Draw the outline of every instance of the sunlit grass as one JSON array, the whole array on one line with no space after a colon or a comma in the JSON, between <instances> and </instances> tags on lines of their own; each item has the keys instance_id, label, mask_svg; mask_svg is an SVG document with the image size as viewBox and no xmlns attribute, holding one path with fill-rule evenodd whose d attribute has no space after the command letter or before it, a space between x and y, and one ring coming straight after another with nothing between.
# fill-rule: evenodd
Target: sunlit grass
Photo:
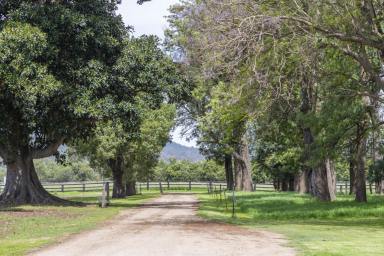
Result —
<instances>
[{"instance_id":1,"label":"sunlit grass","mask_svg":"<svg viewBox=\"0 0 384 256\"><path fill-rule=\"evenodd\" d=\"M344 256L384 255L384 197L376 196L371 196L367 204L356 203L351 196L339 196L338 200L332 203L320 202L312 198L292 193L259 192L255 193L237 193L236 216L232 219L232 210L229 202L227 210L225 201L221 201L209 195L200 195L201 202L199 214L206 218L219 221L265 229L284 234L290 241L290 245L296 248L301 255L332 256L346 255Z\"/></svg>"}]
</instances>

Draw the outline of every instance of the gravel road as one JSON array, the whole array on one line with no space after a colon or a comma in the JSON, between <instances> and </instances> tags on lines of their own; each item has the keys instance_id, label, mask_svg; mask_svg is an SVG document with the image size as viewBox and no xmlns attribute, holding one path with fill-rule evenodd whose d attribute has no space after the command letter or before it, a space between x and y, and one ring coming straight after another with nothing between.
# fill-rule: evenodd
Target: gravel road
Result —
<instances>
[{"instance_id":1,"label":"gravel road","mask_svg":"<svg viewBox=\"0 0 384 256\"><path fill-rule=\"evenodd\" d=\"M126 210L100 228L73 236L60 243L35 252L29 255L44 256L161 256L254 256L294 256L296 251L286 246L286 242L280 235L263 231L255 231L231 225L209 222L202 219L196 215L198 203L196 196L189 194L167 194L136 208Z\"/></svg>"}]
</instances>

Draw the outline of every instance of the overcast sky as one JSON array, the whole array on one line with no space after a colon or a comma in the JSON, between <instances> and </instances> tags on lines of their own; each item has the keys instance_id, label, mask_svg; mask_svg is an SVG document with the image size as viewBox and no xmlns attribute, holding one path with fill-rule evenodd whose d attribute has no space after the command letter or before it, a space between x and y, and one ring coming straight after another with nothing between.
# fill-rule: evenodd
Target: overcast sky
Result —
<instances>
[{"instance_id":1,"label":"overcast sky","mask_svg":"<svg viewBox=\"0 0 384 256\"><path fill-rule=\"evenodd\" d=\"M133 26L135 31L134 35L138 36L144 34L152 34L156 35L161 38L164 38L164 30L167 26L167 22L165 17L169 14L168 10L171 5L179 2L179 0L153 0L142 5L138 5L136 0L123 0L119 8L119 12L123 17L125 24L128 25ZM184 139L180 137L180 129L176 129L172 136L174 141L180 144L188 146L196 146L196 143L193 141L189 142Z\"/></svg>"}]
</instances>

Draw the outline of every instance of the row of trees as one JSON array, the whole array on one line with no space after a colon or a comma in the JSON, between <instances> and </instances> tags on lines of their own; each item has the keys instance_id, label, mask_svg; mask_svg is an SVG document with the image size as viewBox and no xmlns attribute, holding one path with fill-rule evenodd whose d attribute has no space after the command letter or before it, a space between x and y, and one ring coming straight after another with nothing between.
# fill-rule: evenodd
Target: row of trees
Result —
<instances>
[{"instance_id":1,"label":"row of trees","mask_svg":"<svg viewBox=\"0 0 384 256\"><path fill-rule=\"evenodd\" d=\"M197 162L193 162L184 160L179 160L171 159L168 161L160 161L153 171L147 175L148 180L157 181L178 181L187 182L191 181L195 182L204 181L225 181L225 174L223 166L219 164L212 160L205 160Z\"/></svg>"},{"instance_id":2,"label":"row of trees","mask_svg":"<svg viewBox=\"0 0 384 256\"><path fill-rule=\"evenodd\" d=\"M105 156L106 152L98 159L93 158L93 163L84 158L82 155L78 155L72 152L70 157L67 157L66 162L62 163L58 163L53 159L44 159L35 161L35 168L40 180L45 182L100 181L104 179L114 179L114 184L120 186L119 189L126 189L126 184L128 191L135 191L130 188L131 184L128 182L142 181L166 181L175 182L180 181L187 182L191 181L195 182L204 181L225 181L224 167L211 160L205 160L198 162L193 162L185 160L181 160L171 159L167 161L162 160L158 161L157 153L152 155L144 161L148 162L153 159L150 166L135 161L131 163L134 167L126 167L127 163L123 162L121 170L122 175L113 173L114 170L108 166L108 160L102 161L102 158ZM137 156L134 151L133 153L125 155L123 161L142 156L141 151ZM2 182L5 172L5 168L0 168L0 182ZM115 192L117 196L125 196L125 194L119 194Z\"/></svg>"},{"instance_id":3,"label":"row of trees","mask_svg":"<svg viewBox=\"0 0 384 256\"><path fill-rule=\"evenodd\" d=\"M168 49L186 66L187 74L196 86L192 98L182 111L182 121L189 130L190 135L198 138L200 147L206 155L225 164L227 181L230 188L234 176L236 189L250 190L250 159L254 160L259 168L273 175L278 188L282 190L295 190L302 193L309 193L321 200L328 201L335 200L336 166L348 166L352 193L356 194L356 202L366 202L366 176L369 168L371 181L376 183L377 193L384 193L383 171L382 98L384 83L384 1L361 0L315 1L309 0L287 1L222 0L204 1L187 0L172 7L172 14L169 18L171 27L167 33Z\"/></svg>"},{"instance_id":4,"label":"row of trees","mask_svg":"<svg viewBox=\"0 0 384 256\"><path fill-rule=\"evenodd\" d=\"M61 145L66 144L90 158L92 162L102 161L114 174L116 185L115 197L125 196L125 185L132 181L138 162L144 168L151 165L168 138L169 131L173 124L175 106L166 104L180 101L187 90L183 77L178 73L177 65L160 49L159 40L151 36L135 38L130 35L130 29L125 26L121 17L116 13L119 0L61 0L57 1L11 0L0 1L0 156L7 167L5 188L0 197L0 203L24 203L45 204L68 203L49 194L41 185L34 166L34 160L56 155L62 161ZM136 152L144 152L149 155L141 155Z\"/></svg>"}]
</instances>

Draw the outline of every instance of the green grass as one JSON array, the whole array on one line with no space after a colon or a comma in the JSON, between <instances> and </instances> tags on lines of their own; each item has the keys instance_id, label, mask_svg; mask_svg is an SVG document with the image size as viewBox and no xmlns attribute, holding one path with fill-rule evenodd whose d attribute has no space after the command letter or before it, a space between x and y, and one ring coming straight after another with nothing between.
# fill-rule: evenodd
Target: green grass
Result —
<instances>
[{"instance_id":1,"label":"green grass","mask_svg":"<svg viewBox=\"0 0 384 256\"><path fill-rule=\"evenodd\" d=\"M231 204L227 210L224 201L221 202L210 195L199 195L201 202L199 212L200 216L213 220L262 229L284 234L290 242L290 246L295 247L300 255L311 256L365 256L384 255L384 197L376 196L371 196L367 204L355 203L352 197L346 196L339 196L337 201L332 203L320 202L309 197L291 193L263 192L255 193L237 193L237 209L235 219L231 215Z\"/></svg>"},{"instance_id":2,"label":"green grass","mask_svg":"<svg viewBox=\"0 0 384 256\"><path fill-rule=\"evenodd\" d=\"M65 207L43 206L23 206L12 208L0 209L0 255L11 255L13 256L22 255L31 250L54 242L68 235L91 229L118 214L120 210L135 206L158 195L158 193L152 192L144 193L141 195L133 196L126 199L112 200L110 207L104 209L97 207L97 197L101 193L84 192L86 193L72 192L56 193L57 196L73 200L85 202L89 205L85 207Z\"/></svg>"}]
</instances>

